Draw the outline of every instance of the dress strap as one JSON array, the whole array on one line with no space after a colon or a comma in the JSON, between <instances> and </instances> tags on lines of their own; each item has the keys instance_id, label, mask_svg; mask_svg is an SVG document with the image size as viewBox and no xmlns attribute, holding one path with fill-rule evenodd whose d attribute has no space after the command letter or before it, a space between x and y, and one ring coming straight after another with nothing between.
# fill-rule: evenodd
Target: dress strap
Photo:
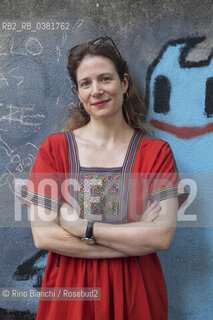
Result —
<instances>
[{"instance_id":1,"label":"dress strap","mask_svg":"<svg viewBox=\"0 0 213 320\"><path fill-rule=\"evenodd\" d=\"M120 192L119 205L120 223L127 223L128 221L128 214L129 194L132 174L132 170L137 152L140 143L143 136L143 133L136 129L129 144L122 170L121 181L121 187Z\"/></svg>"},{"instance_id":2,"label":"dress strap","mask_svg":"<svg viewBox=\"0 0 213 320\"><path fill-rule=\"evenodd\" d=\"M68 149L69 165L70 169L69 173L69 177L71 180L71 184L69 188L69 202L72 207L77 210L78 208L78 198L79 178L80 170L80 166L78 154L78 151L75 139L72 131L66 131L65 134L67 141Z\"/></svg>"}]
</instances>

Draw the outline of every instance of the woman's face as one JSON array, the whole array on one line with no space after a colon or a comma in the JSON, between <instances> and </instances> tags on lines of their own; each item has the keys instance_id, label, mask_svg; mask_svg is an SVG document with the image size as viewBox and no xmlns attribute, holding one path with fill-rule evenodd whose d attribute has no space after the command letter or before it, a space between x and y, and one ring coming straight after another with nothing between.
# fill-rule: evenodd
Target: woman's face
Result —
<instances>
[{"instance_id":1,"label":"woman's face","mask_svg":"<svg viewBox=\"0 0 213 320\"><path fill-rule=\"evenodd\" d=\"M126 73L122 82L119 77L119 76L115 67L112 61L106 57L100 56L94 56L86 55L78 67L76 72L77 86L78 86L77 91L79 98L88 114L92 117L98 118L102 117L113 116L117 113L122 113L123 95L128 89L128 76Z\"/></svg>"}]
</instances>

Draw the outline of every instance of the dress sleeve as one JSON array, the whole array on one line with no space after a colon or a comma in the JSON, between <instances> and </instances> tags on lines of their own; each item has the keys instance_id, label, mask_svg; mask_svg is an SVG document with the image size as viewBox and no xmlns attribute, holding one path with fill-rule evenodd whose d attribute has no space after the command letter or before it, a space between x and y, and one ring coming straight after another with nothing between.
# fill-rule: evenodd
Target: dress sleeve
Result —
<instances>
[{"instance_id":1,"label":"dress sleeve","mask_svg":"<svg viewBox=\"0 0 213 320\"><path fill-rule=\"evenodd\" d=\"M177 169L174 157L171 149L167 141L160 149L155 159L152 170L149 177L149 199L152 203L154 200L159 201L172 197L178 197L179 203L179 208L183 202L187 199L189 194L187 190L181 185Z\"/></svg>"},{"instance_id":2,"label":"dress sleeve","mask_svg":"<svg viewBox=\"0 0 213 320\"><path fill-rule=\"evenodd\" d=\"M53 147L51 139L48 136L40 147L28 180L27 185L23 185L17 197L28 206L32 204L38 205L49 209L54 211L59 212L61 206L63 202L62 199L60 184L61 185L59 172L58 174L55 156Z\"/></svg>"}]
</instances>

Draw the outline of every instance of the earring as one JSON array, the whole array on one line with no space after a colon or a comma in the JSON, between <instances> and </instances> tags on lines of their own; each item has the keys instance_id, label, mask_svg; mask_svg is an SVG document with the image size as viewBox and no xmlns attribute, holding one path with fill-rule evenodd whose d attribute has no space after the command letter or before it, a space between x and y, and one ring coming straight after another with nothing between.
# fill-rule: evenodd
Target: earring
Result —
<instances>
[{"instance_id":1,"label":"earring","mask_svg":"<svg viewBox=\"0 0 213 320\"><path fill-rule=\"evenodd\" d=\"M78 108L82 111L82 109L84 109L83 105L80 101L78 104Z\"/></svg>"},{"instance_id":2,"label":"earring","mask_svg":"<svg viewBox=\"0 0 213 320\"><path fill-rule=\"evenodd\" d=\"M125 92L124 95L124 101L128 101L127 100L129 96L128 92Z\"/></svg>"}]
</instances>

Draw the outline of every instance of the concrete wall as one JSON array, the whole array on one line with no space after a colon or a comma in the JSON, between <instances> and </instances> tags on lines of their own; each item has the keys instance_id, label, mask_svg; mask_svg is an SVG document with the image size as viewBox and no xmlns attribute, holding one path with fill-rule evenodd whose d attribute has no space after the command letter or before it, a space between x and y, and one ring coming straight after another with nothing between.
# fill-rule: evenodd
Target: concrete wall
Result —
<instances>
[{"instance_id":1,"label":"concrete wall","mask_svg":"<svg viewBox=\"0 0 213 320\"><path fill-rule=\"evenodd\" d=\"M213 315L212 298L213 277L212 272L213 259L212 248L213 241L212 228L212 200L213 162L212 158L213 118L212 12L213 6L211 0L171 1L129 1L93 1L89 0L75 1L1 1L0 3L1 20L0 24L0 229L1 256L0 273L0 282L1 292L5 288L29 288L40 284L46 260L46 252L37 252L33 243L26 210L23 214L21 222L15 223L14 218L19 206L14 197L14 178L28 171L32 165L39 146L48 134L58 132L65 116L67 107L75 98L71 91L71 85L66 69L67 57L69 48L82 41L104 35L112 35L120 50L129 63L131 73L149 108L148 119L152 124L156 137L169 141L174 153L182 181L190 188L190 201L179 211L178 226L174 240L168 251L160 254L162 264L167 284L169 300L169 320L212 319ZM31 319L37 307L37 299L21 300L5 298L1 294L0 303L0 319L8 319L10 310L17 310L16 319L25 317Z\"/></svg>"}]
</instances>

